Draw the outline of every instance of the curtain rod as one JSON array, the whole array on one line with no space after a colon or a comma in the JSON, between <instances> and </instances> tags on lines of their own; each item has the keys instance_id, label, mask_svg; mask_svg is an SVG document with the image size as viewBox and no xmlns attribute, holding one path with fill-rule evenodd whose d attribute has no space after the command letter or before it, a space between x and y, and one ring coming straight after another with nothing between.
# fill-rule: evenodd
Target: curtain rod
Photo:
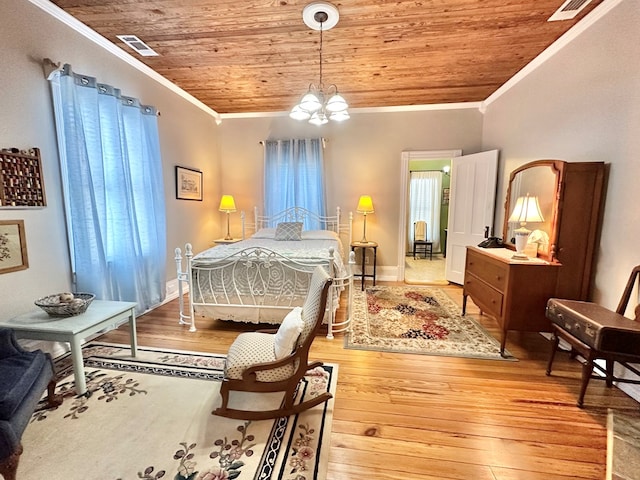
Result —
<instances>
[{"instance_id":1,"label":"curtain rod","mask_svg":"<svg viewBox=\"0 0 640 480\"><path fill-rule=\"evenodd\" d=\"M52 61L50 58L43 58L41 63L43 68L44 74L46 79L49 80L50 75L54 72L61 69L61 63ZM157 116L160 117L162 112L156 109L155 111ZM140 99L135 99L138 100L140 103ZM139 106L142 107L141 103ZM132 97L127 97L130 98Z\"/></svg>"}]
</instances>

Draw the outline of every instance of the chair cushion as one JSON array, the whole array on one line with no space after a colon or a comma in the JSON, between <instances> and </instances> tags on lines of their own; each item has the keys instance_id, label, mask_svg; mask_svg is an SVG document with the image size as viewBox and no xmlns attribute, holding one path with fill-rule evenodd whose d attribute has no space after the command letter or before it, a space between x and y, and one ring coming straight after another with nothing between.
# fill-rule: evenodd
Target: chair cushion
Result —
<instances>
[{"instance_id":1,"label":"chair cushion","mask_svg":"<svg viewBox=\"0 0 640 480\"><path fill-rule=\"evenodd\" d=\"M277 225L275 233L275 240L289 240L300 241L302 236L302 228L303 226L302 222L282 222Z\"/></svg>"},{"instance_id":2,"label":"chair cushion","mask_svg":"<svg viewBox=\"0 0 640 480\"><path fill-rule=\"evenodd\" d=\"M37 350L32 352L24 352L0 359L0 420L9 420L14 414L17 409L24 399L29 393L41 374L45 363L47 359L46 355L41 351Z\"/></svg>"},{"instance_id":3,"label":"chair cushion","mask_svg":"<svg viewBox=\"0 0 640 480\"><path fill-rule=\"evenodd\" d=\"M270 362L275 361L274 345L275 335L258 332L246 332L239 335L230 347L227 356L225 366L225 378L241 380L243 372L249 367L259 363ZM257 380L263 382L273 382L287 379L294 373L293 366L288 365L275 369L262 371L257 373Z\"/></svg>"},{"instance_id":4,"label":"chair cushion","mask_svg":"<svg viewBox=\"0 0 640 480\"><path fill-rule=\"evenodd\" d=\"M279 327L274 340L274 351L276 359L280 359L290 355L293 351L299 336L303 329L304 325L301 314L302 312L302 307L294 307L285 317Z\"/></svg>"}]
</instances>

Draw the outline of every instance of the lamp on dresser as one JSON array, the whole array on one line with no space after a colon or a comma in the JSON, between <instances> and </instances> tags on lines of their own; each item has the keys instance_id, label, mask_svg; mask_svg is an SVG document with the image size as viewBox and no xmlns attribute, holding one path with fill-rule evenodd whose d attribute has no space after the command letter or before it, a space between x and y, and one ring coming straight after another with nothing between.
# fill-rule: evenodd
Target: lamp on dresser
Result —
<instances>
[{"instance_id":1,"label":"lamp on dresser","mask_svg":"<svg viewBox=\"0 0 640 480\"><path fill-rule=\"evenodd\" d=\"M223 195L221 199L219 207L219 211L227 213L227 231L226 235L225 240L233 240L230 234L229 223L229 217L231 212L235 212L236 208L234 199L232 195Z\"/></svg>"},{"instance_id":2,"label":"lamp on dresser","mask_svg":"<svg viewBox=\"0 0 640 480\"><path fill-rule=\"evenodd\" d=\"M366 238L366 218L368 213L374 213L374 210L371 196L367 195L362 195L359 200L357 208L357 213L363 213L364 217L363 236L361 242L362 243L368 243L368 240Z\"/></svg>"},{"instance_id":3,"label":"lamp on dresser","mask_svg":"<svg viewBox=\"0 0 640 480\"><path fill-rule=\"evenodd\" d=\"M507 222L520 223L520 228L514 230L516 251L512 258L520 260L527 260L528 256L524 252L530 232L526 227L526 223L537 222L543 222L544 220L539 205L538 196L527 196L517 198L515 206Z\"/></svg>"}]
</instances>

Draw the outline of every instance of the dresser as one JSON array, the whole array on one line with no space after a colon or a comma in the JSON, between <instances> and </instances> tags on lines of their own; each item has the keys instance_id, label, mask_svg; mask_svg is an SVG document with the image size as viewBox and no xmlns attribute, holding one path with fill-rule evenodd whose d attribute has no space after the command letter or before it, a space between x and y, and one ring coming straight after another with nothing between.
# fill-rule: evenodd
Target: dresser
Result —
<instances>
[{"instance_id":1,"label":"dresser","mask_svg":"<svg viewBox=\"0 0 640 480\"><path fill-rule=\"evenodd\" d=\"M554 295L561 266L556 262L551 262L538 258L531 258L527 260L512 260L514 251L506 248L497 248L485 249L471 246L467 248L463 292L462 315L466 313L467 298L470 297L483 313L495 318L501 330L500 352L504 357L504 353L508 330L525 331L550 331L550 322L545 315L545 308L547 300Z\"/></svg>"},{"instance_id":2,"label":"dresser","mask_svg":"<svg viewBox=\"0 0 640 480\"><path fill-rule=\"evenodd\" d=\"M551 326L545 315L546 302L551 297L586 301L590 300L593 281L594 261L602 217L607 165L602 162L567 162L560 160L536 160L511 171L505 204L503 232L504 248L489 248L467 247L463 292L463 315L468 297L486 314L495 318L501 330L501 353L504 354L508 330L525 331L550 331ZM526 227L545 241L529 245L533 250L525 261L513 259L515 229L525 226L519 222L508 221L519 198L532 195L538 199L541 217L538 221L527 223Z\"/></svg>"}]
</instances>

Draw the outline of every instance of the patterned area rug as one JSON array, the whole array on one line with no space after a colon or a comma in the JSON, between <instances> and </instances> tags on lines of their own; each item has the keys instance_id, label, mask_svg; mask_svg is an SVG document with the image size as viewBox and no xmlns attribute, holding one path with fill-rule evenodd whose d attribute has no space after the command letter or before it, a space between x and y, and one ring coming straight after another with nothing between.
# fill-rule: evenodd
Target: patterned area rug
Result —
<instances>
[{"instance_id":1,"label":"patterned area rug","mask_svg":"<svg viewBox=\"0 0 640 480\"><path fill-rule=\"evenodd\" d=\"M505 360L499 353L499 342L488 334L476 321L467 316L462 317L460 309L455 303L442 289L407 286L377 286L354 292L351 331L345 338L345 348L476 358ZM506 359L515 360L505 349Z\"/></svg>"},{"instance_id":2,"label":"patterned area rug","mask_svg":"<svg viewBox=\"0 0 640 480\"><path fill-rule=\"evenodd\" d=\"M295 480L325 479L326 475L333 404L332 400L294 416L274 420L248 421L227 419L210 414L220 403L219 390L225 356L139 347L137 357L133 359L127 346L93 342L84 347L87 385L92 394L88 398L75 396L71 361L68 356L56 361L57 370L65 377L59 382L57 391L65 397L59 408L35 413L22 438L24 452L20 461L17 477L23 480L46 479L80 479L123 480L164 478L178 480L280 479ZM301 384L298 395L307 398L328 390L335 393L338 366L326 365L311 372ZM242 408L273 408L283 397L279 394L231 393L231 401Z\"/></svg>"}]
</instances>

